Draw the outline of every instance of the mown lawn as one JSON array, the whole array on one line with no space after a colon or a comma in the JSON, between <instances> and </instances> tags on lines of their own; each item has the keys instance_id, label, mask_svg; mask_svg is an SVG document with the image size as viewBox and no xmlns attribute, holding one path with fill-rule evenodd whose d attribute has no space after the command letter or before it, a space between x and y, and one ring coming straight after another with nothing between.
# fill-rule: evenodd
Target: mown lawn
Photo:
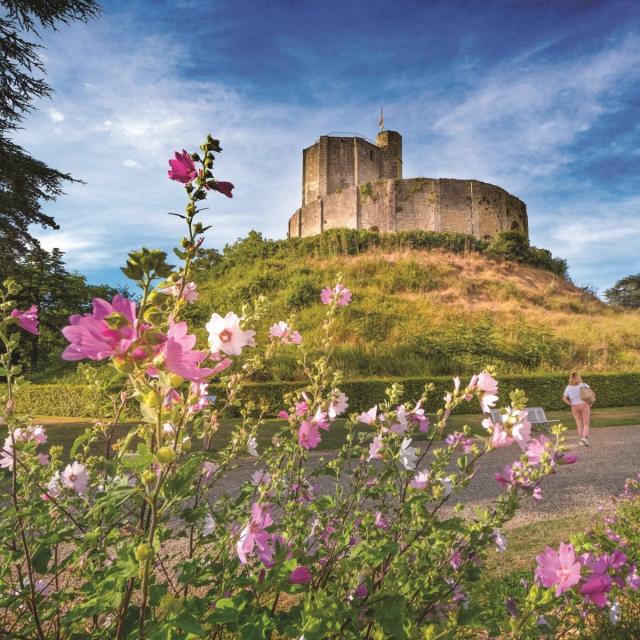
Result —
<instances>
[{"instance_id":1,"label":"mown lawn","mask_svg":"<svg viewBox=\"0 0 640 640\"><path fill-rule=\"evenodd\" d=\"M89 419L41 416L34 418L34 424L44 424L47 428L49 443L63 445L68 452L72 444L90 423ZM592 413L592 426L598 428L614 426L640 425L640 407L631 407L594 409ZM477 414L451 416L446 433L456 430L461 430L465 424L469 425L474 433L479 435L483 433L481 424L482 416ZM329 431L322 434L322 449L331 450L338 448L343 444L345 432L343 428L344 420L337 420ZM267 421L258 431L258 444L263 445L270 443L272 437L284 423L280 420L274 419ZM215 440L221 443L226 443L236 420L223 420ZM551 419L559 419L572 430L573 422L570 410L548 412L547 416ZM116 437L120 437L137 422L131 421L118 426ZM364 431L369 428L363 425L360 429Z\"/></svg>"}]
</instances>

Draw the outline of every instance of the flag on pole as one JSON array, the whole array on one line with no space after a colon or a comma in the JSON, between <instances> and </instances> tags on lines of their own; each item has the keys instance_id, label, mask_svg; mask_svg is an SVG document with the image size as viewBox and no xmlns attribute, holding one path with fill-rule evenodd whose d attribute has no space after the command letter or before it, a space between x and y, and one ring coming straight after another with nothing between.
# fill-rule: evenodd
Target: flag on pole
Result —
<instances>
[{"instance_id":1,"label":"flag on pole","mask_svg":"<svg viewBox=\"0 0 640 640\"><path fill-rule=\"evenodd\" d=\"M379 129L380 131L384 130L384 121L383 108L381 105L379 124L378 122Z\"/></svg>"}]
</instances>

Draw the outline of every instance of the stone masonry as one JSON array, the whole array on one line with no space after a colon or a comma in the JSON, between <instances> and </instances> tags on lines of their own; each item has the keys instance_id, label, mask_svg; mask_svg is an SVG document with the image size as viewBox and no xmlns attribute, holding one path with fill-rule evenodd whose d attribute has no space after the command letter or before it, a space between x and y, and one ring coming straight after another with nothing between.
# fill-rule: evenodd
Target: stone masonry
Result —
<instances>
[{"instance_id":1,"label":"stone masonry","mask_svg":"<svg viewBox=\"0 0 640 640\"><path fill-rule=\"evenodd\" d=\"M303 151L302 205L289 220L288 237L303 237L318 234L328 229L341 227L389 232L413 230L456 232L472 235L479 239L490 239L500 231L519 230L528 236L528 221L525 203L498 186L474 180L423 178L402 179L402 136L395 131L380 131L374 144L358 136L323 136L313 145Z\"/></svg>"}]
</instances>

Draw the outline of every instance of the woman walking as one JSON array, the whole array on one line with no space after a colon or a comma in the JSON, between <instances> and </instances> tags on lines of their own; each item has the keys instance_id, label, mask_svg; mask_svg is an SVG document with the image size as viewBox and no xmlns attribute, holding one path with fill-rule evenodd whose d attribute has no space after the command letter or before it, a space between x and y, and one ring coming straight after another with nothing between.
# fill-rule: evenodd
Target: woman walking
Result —
<instances>
[{"instance_id":1,"label":"woman walking","mask_svg":"<svg viewBox=\"0 0 640 640\"><path fill-rule=\"evenodd\" d=\"M591 403L583 396L592 396L595 400L595 397L589 386L585 383L577 372L572 372L569 378L569 382L563 394L563 401L570 406L576 423L577 432L580 439L579 446L590 446L589 440L590 418ZM590 392L584 392L586 388Z\"/></svg>"}]
</instances>

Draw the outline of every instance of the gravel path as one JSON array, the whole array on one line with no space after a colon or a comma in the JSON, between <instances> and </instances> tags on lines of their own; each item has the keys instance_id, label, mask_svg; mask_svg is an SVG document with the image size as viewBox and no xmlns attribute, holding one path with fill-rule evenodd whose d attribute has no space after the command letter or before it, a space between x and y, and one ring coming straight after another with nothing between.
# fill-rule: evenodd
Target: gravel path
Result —
<instances>
[{"instance_id":1,"label":"gravel path","mask_svg":"<svg viewBox=\"0 0 640 640\"><path fill-rule=\"evenodd\" d=\"M640 473L640 425L591 429L591 447L579 447L575 430L567 439L568 447L579 455L579 460L576 464L559 467L555 474L545 479L542 485L542 500L524 499L521 510L508 526L514 526L550 517L567 516L574 513L589 512L594 513L599 506L608 506L610 497L618 495L622 490L626 479ZM519 456L519 449L514 445L493 451L481 460L472 483L461 495L461 500L466 506L469 513L479 506L489 503L498 496L501 490L493 475ZM249 477L255 468L254 460L247 458L218 485L214 492L230 491L241 482ZM322 456L329 457L331 453L316 452L311 456L312 464L318 461Z\"/></svg>"},{"instance_id":2,"label":"gravel path","mask_svg":"<svg viewBox=\"0 0 640 640\"><path fill-rule=\"evenodd\" d=\"M579 447L575 429L567 439L567 444L573 453L580 455L577 464L560 466L555 474L545 479L542 484L542 501L524 500L521 509L509 526L513 526L550 517L567 516L574 513L587 512L594 513L599 506L609 506L611 496L617 496L623 489L626 479L637 475L640 470L640 425L592 429L590 436L591 447ZM510 447L491 452L480 467L472 484L465 491L463 500L471 509L489 502L498 495L499 489L493 474L514 459L518 452Z\"/></svg>"}]
</instances>

